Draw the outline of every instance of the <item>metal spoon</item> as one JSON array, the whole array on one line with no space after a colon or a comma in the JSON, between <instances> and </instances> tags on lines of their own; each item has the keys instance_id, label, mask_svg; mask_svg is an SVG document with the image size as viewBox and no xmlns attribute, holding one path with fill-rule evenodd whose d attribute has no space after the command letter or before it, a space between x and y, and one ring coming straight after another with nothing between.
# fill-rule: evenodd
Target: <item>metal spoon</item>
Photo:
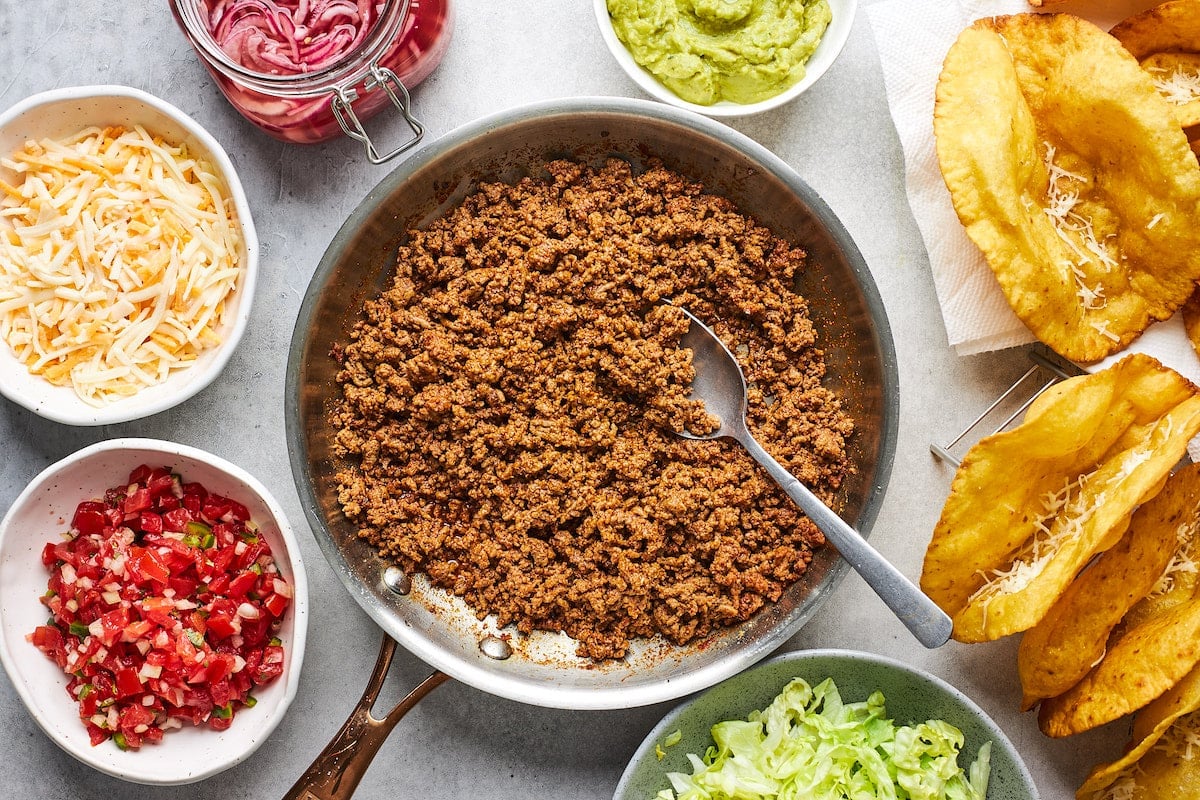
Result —
<instances>
[{"instance_id":1,"label":"metal spoon","mask_svg":"<svg viewBox=\"0 0 1200 800\"><path fill-rule=\"evenodd\" d=\"M745 419L747 403L745 378L735 358L716 335L687 310L681 308L691 321L690 329L681 339L680 346L692 350L695 375L691 388L691 397L702 400L708 413L719 419L720 429L706 436L696 436L683 431L676 432L684 438L697 439L731 438L739 442L804 512L901 621L925 647L934 648L947 642L952 632L952 619L868 543L859 532L846 523L761 447L748 430Z\"/></svg>"}]
</instances>

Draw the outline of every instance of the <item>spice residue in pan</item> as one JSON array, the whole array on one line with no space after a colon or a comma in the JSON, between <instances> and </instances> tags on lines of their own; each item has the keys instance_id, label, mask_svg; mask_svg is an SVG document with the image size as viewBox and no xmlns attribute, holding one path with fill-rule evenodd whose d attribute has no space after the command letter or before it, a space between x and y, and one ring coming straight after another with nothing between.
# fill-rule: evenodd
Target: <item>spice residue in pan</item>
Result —
<instances>
[{"instance_id":1,"label":"spice residue in pan","mask_svg":"<svg viewBox=\"0 0 1200 800\"><path fill-rule=\"evenodd\" d=\"M339 452L348 464L338 476L339 502L361 536L408 572L424 572L433 583L462 597L480 615L521 630L564 631L578 642L578 655L600 660L624 656L631 638L661 636L679 645L750 617L802 575L824 537L739 447L726 441L694 442L676 438L673 429L705 430L709 417L686 393L692 376L690 352L677 347L688 321L669 302L690 308L733 345L750 382L749 425L773 456L829 503L852 468L845 450L854 423L820 381L825 369L807 304L792 288L806 254L740 213L731 203L653 162L640 175L616 158L597 170L565 160L549 163L548 178L484 184L459 206L410 236L399 250L393 286L366 306L347 343L334 348L342 394L331 412Z\"/></svg>"}]
</instances>

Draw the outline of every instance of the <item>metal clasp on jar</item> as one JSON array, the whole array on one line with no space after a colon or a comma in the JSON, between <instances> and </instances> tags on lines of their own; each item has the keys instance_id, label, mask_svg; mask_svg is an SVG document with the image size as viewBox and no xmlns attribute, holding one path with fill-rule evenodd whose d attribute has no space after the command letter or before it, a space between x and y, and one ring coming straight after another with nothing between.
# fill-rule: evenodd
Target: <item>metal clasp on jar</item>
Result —
<instances>
[{"instance_id":1,"label":"metal clasp on jar","mask_svg":"<svg viewBox=\"0 0 1200 800\"><path fill-rule=\"evenodd\" d=\"M331 101L332 110L343 132L347 135L365 145L368 159L372 164L381 164L410 149L420 142L424 133L424 128L412 115L410 109L410 97L407 89L391 69L372 63L369 68L370 74L362 85L365 92L383 90L402 115L414 135L395 149L381 156L365 130L351 104L360 97L354 87L334 89L334 96Z\"/></svg>"}]
</instances>

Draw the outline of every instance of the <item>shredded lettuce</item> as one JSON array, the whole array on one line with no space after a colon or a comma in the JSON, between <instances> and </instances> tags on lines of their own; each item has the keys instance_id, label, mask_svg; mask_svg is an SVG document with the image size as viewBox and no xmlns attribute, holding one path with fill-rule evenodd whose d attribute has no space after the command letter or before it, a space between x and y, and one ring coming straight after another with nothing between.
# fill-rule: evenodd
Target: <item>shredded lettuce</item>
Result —
<instances>
[{"instance_id":1,"label":"shredded lettuce","mask_svg":"<svg viewBox=\"0 0 1200 800\"><path fill-rule=\"evenodd\" d=\"M693 774L671 773L667 776L673 788L660 791L656 800L962 800L984 800L989 773L990 741L981 747L976 759L964 773L957 760L965 740L960 730L942 720L932 720L911 726L898 726L886 715L884 695L876 691L863 703L844 703L831 678L813 687L800 678L792 680L765 710L752 712L746 720L722 721L711 728L714 743L702 757L689 753Z\"/></svg>"}]
</instances>

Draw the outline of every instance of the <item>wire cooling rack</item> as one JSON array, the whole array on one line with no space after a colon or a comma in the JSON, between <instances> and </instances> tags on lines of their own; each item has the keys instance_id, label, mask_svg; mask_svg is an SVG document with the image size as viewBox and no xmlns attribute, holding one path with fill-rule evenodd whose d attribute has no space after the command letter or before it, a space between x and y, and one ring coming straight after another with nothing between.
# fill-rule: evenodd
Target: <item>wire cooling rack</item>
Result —
<instances>
[{"instance_id":1,"label":"wire cooling rack","mask_svg":"<svg viewBox=\"0 0 1200 800\"><path fill-rule=\"evenodd\" d=\"M1027 351L1031 364L1028 370L986 408L960 433L946 444L930 443L930 451L940 460L957 468L961 462L961 456L974 443L985 436L1005 430L1014 424L1040 395L1060 381L1084 373L1078 366L1061 358L1041 346L1036 346Z\"/></svg>"}]
</instances>

